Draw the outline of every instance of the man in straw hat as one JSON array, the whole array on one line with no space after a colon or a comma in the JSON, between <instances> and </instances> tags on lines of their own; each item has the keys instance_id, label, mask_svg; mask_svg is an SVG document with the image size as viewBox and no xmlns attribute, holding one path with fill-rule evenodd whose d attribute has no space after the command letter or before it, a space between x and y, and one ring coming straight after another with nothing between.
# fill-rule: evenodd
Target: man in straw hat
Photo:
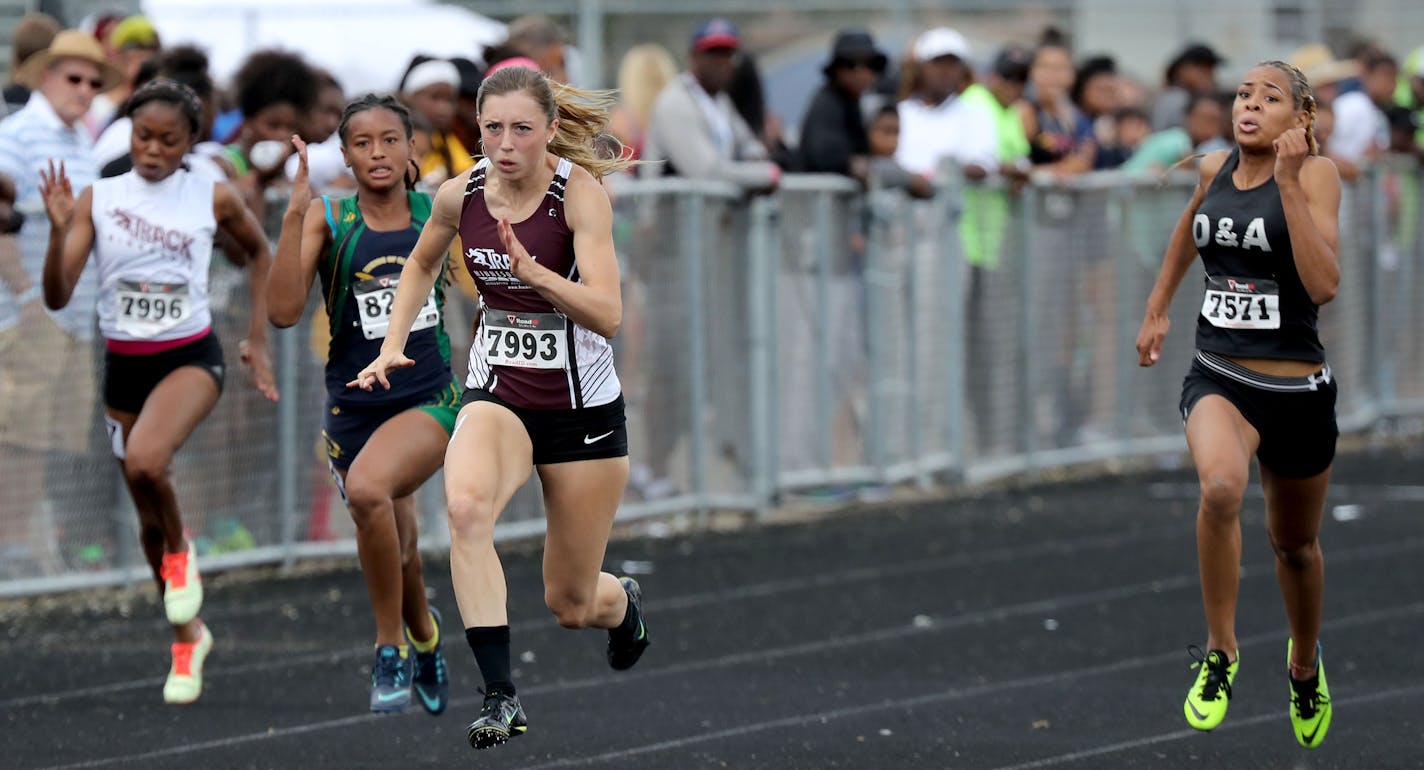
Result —
<instances>
[{"instance_id":1,"label":"man in straw hat","mask_svg":"<svg viewBox=\"0 0 1424 770\"><path fill-rule=\"evenodd\" d=\"M94 335L98 282L93 267L85 269L68 308L48 314L42 303L42 272L50 228L39 191L39 170L62 164L76 194L99 176L90 140L81 123L96 94L118 83L121 74L107 63L98 41L81 30L60 31L46 48L28 57L16 72L16 81L34 89L24 107L0 122L0 173L14 182L16 208L26 216L17 238L0 243L0 465L30 469L37 458L48 458L44 475L30 471L5 480L7 514L38 523L36 531L64 526L64 522L45 523L39 513L52 509L58 516L75 507L54 499L49 507L39 505L44 476L55 482L50 490L71 497L84 491L73 480L91 475L78 470L94 460L82 455L103 444L94 413L96 406ZM47 534L40 558L52 564L58 549Z\"/></svg>"}]
</instances>

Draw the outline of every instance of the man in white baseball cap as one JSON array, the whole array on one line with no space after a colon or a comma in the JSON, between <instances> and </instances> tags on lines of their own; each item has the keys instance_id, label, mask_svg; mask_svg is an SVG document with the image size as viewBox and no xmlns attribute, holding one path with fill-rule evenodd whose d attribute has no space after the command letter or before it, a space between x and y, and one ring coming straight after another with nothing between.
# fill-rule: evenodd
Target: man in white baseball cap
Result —
<instances>
[{"instance_id":1,"label":"man in white baseball cap","mask_svg":"<svg viewBox=\"0 0 1424 770\"><path fill-rule=\"evenodd\" d=\"M909 171L932 177L945 157L952 158L973 178L980 178L997 166L998 138L992 116L971 104L961 101L958 97L973 81L973 72L969 62L970 46L962 34L952 28L942 27L925 31L910 47L914 62L906 63L915 70L912 95L899 104L901 131L896 160Z\"/></svg>"}]
</instances>

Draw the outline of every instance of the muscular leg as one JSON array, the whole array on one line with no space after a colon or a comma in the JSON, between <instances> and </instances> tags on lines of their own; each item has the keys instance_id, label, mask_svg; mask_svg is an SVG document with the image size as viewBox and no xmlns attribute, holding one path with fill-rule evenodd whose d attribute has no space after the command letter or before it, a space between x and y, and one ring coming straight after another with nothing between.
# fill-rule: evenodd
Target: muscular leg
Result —
<instances>
[{"instance_id":1,"label":"muscular leg","mask_svg":"<svg viewBox=\"0 0 1424 770\"><path fill-rule=\"evenodd\" d=\"M447 436L436 420L428 414L412 408L393 417L377 428L344 475L349 509L357 528L358 551L375 619L378 645L403 644L402 619L409 623L416 638L429 639L434 631L429 619L417 542L417 531L413 493L441 467Z\"/></svg>"},{"instance_id":2,"label":"muscular leg","mask_svg":"<svg viewBox=\"0 0 1424 770\"><path fill-rule=\"evenodd\" d=\"M1324 577L1323 558L1318 539L1318 535L1322 520L1330 470L1306 479L1285 478L1273 473L1263 465L1261 475L1266 498L1267 528L1276 556L1276 572L1294 642L1292 652L1292 675L1299 679L1307 679L1315 672L1315 655L1321 622Z\"/></svg>"},{"instance_id":3,"label":"muscular leg","mask_svg":"<svg viewBox=\"0 0 1424 770\"><path fill-rule=\"evenodd\" d=\"M505 505L532 472L532 445L522 422L508 408L489 402L473 402L462 409L445 455L447 505L451 538L451 568L457 601L465 628L503 626L508 624L505 580L493 540L494 526Z\"/></svg>"},{"instance_id":4,"label":"muscular leg","mask_svg":"<svg viewBox=\"0 0 1424 770\"><path fill-rule=\"evenodd\" d=\"M627 607L627 595L615 576L600 571L613 521L626 484L629 465L626 457L539 466L548 521L543 566L546 604L562 626L569 628L614 628L623 620Z\"/></svg>"},{"instance_id":5,"label":"muscular leg","mask_svg":"<svg viewBox=\"0 0 1424 770\"><path fill-rule=\"evenodd\" d=\"M125 457L121 465L140 520L143 549L162 594L161 564L164 553L180 553L186 548L181 517L169 471L173 456L215 405L220 394L217 385L209 374L196 366L184 366L173 371L156 386L138 415L108 409L109 415L120 422L125 432ZM196 619L174 629L177 642L197 641L200 624Z\"/></svg>"},{"instance_id":6,"label":"muscular leg","mask_svg":"<svg viewBox=\"0 0 1424 770\"><path fill-rule=\"evenodd\" d=\"M1201 499L1196 522L1199 564L1204 609L1208 627L1208 649L1222 649L1232 660L1236 657L1235 612L1238 592L1241 551L1240 508L1249 476L1250 461L1260 443L1259 435L1234 406L1222 396L1209 395L1200 399L1191 411L1186 427L1187 439L1199 478Z\"/></svg>"}]
</instances>

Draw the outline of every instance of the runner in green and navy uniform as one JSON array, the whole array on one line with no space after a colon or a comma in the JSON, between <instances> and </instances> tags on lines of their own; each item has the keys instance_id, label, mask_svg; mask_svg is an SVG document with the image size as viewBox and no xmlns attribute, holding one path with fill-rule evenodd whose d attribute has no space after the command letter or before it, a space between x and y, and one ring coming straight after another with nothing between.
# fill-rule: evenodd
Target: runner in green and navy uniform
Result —
<instances>
[{"instance_id":1,"label":"runner in green and navy uniform","mask_svg":"<svg viewBox=\"0 0 1424 770\"><path fill-rule=\"evenodd\" d=\"M330 345L325 373L329 417L362 411L382 423L386 417L408 408L423 408L449 431L453 428L459 390L450 370L450 341L443 324L444 280L437 282L421 311L407 344L416 365L394 375L391 391L367 392L345 387L380 350L401 270L431 210L430 195L412 190L406 192L410 211L410 226L397 230L373 230L360 212L360 195L338 199L322 196L321 204L332 242L318 266L330 329ZM331 463L347 469L376 426L354 425L346 420L327 420L326 435Z\"/></svg>"},{"instance_id":2,"label":"runner in green and navy uniform","mask_svg":"<svg viewBox=\"0 0 1424 770\"><path fill-rule=\"evenodd\" d=\"M430 714L442 713L448 703L448 677L440 646L439 613L427 604L417 543L414 492L440 468L458 408L459 389L450 372L450 344L442 323L446 281L437 280L421 309L409 342L417 363L394 377L392 389L374 394L345 386L382 346L401 271L431 213L431 197L407 188L412 131L407 110L393 99L369 95L346 106L339 131L344 154L358 182L357 195L342 199L311 199L304 142L293 136L300 160L268 290L270 319L278 326L291 326L301 319L312 281L319 275L332 335L326 369L327 399L323 429L331 469L356 524L358 548L378 631L369 707L374 712L398 712L410 705L412 689Z\"/></svg>"}]
</instances>

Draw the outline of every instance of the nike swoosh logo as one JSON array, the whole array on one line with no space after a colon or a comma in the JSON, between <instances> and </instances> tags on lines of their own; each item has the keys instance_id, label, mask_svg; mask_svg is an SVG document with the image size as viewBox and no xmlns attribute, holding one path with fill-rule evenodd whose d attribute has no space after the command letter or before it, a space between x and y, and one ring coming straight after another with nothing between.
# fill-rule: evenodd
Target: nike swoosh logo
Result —
<instances>
[{"instance_id":1,"label":"nike swoosh logo","mask_svg":"<svg viewBox=\"0 0 1424 770\"><path fill-rule=\"evenodd\" d=\"M1188 701L1188 707L1197 719L1204 721L1208 719L1208 715L1204 714L1196 709L1194 705L1191 701Z\"/></svg>"},{"instance_id":2,"label":"nike swoosh logo","mask_svg":"<svg viewBox=\"0 0 1424 770\"><path fill-rule=\"evenodd\" d=\"M393 701L404 697L408 698L408 691L399 691L401 692L384 693L378 694L377 699L378 701L385 702Z\"/></svg>"},{"instance_id":3,"label":"nike swoosh logo","mask_svg":"<svg viewBox=\"0 0 1424 770\"><path fill-rule=\"evenodd\" d=\"M427 710L434 710L438 708L440 704L440 698L436 695L429 695L417 686L416 690Z\"/></svg>"},{"instance_id":4,"label":"nike swoosh logo","mask_svg":"<svg viewBox=\"0 0 1424 770\"><path fill-rule=\"evenodd\" d=\"M611 435L616 431L611 430L610 431L596 437L591 438L586 435L583 440L586 445L595 443Z\"/></svg>"},{"instance_id":5,"label":"nike swoosh logo","mask_svg":"<svg viewBox=\"0 0 1424 770\"><path fill-rule=\"evenodd\" d=\"M1317 717L1314 727L1309 733L1302 733L1302 738L1306 744L1314 744L1316 737L1323 722L1323 713Z\"/></svg>"}]
</instances>

